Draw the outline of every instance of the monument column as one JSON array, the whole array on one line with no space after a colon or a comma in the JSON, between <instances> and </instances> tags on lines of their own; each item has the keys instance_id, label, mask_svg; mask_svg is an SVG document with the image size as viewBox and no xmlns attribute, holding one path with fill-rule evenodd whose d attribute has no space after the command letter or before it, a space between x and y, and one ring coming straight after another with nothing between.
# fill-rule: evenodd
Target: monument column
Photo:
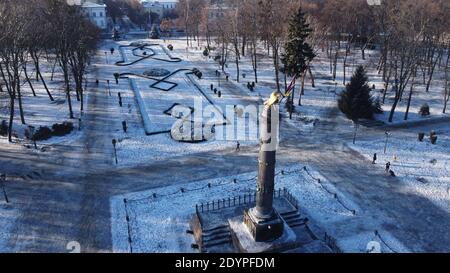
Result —
<instances>
[{"instance_id":1,"label":"monument column","mask_svg":"<svg viewBox=\"0 0 450 273\"><path fill-rule=\"evenodd\" d=\"M272 107L266 106L261 116L260 142L259 163L258 181L257 186L256 201L255 216L265 219L271 218L273 215L273 204L274 184L276 156L276 150L278 122L274 122L273 126L271 117L272 111Z\"/></svg>"},{"instance_id":2,"label":"monument column","mask_svg":"<svg viewBox=\"0 0 450 273\"><path fill-rule=\"evenodd\" d=\"M260 119L260 141L259 164L259 168L256 197L256 206L244 212L244 222L256 242L272 241L280 237L283 233L284 224L279 215L273 208L275 181L276 150L278 146L279 118L278 104L274 104L266 103Z\"/></svg>"}]
</instances>

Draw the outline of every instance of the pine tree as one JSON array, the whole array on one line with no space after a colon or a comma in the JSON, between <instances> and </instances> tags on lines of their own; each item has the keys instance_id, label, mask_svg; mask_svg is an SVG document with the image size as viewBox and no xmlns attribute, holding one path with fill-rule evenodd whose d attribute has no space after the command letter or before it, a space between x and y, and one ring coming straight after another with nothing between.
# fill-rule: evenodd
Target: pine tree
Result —
<instances>
[{"instance_id":1,"label":"pine tree","mask_svg":"<svg viewBox=\"0 0 450 273\"><path fill-rule=\"evenodd\" d=\"M368 82L368 78L365 71L363 66L359 66L352 77L350 81L347 85L345 89L340 95L338 101L338 106L341 112L345 114L347 118L353 121L355 126L355 134L353 142L355 142L357 128L358 126L358 121L361 119L373 119L374 113L381 113L381 107L378 101L375 101L372 97L370 93L370 88Z\"/></svg>"},{"instance_id":2,"label":"pine tree","mask_svg":"<svg viewBox=\"0 0 450 273\"><path fill-rule=\"evenodd\" d=\"M289 25L287 41L285 44L285 53L282 55L281 60L285 67L285 73L291 77L300 77L306 70L309 63L314 59L315 55L311 46L306 41L312 31L312 30L307 22L304 14L300 7L297 12L293 14L290 20ZM291 98L291 102L293 105L294 93L293 91ZM299 99L299 105L301 105L300 101Z\"/></svg>"},{"instance_id":3,"label":"pine tree","mask_svg":"<svg viewBox=\"0 0 450 273\"><path fill-rule=\"evenodd\" d=\"M154 24L152 27L150 34L150 38L153 39L159 39L160 37L160 33L158 28L157 25Z\"/></svg>"}]
</instances>

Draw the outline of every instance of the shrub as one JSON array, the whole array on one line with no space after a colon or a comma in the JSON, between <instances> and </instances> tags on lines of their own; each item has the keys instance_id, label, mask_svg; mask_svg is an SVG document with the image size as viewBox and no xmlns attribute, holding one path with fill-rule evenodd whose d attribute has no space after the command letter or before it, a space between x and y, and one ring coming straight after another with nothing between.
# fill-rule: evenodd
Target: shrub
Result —
<instances>
[{"instance_id":1,"label":"shrub","mask_svg":"<svg viewBox=\"0 0 450 273\"><path fill-rule=\"evenodd\" d=\"M72 132L74 128L73 123L69 122L65 122L61 124L55 123L57 124L53 124L52 128L53 132L52 131L53 136L63 136L68 134Z\"/></svg>"},{"instance_id":2,"label":"shrub","mask_svg":"<svg viewBox=\"0 0 450 273\"><path fill-rule=\"evenodd\" d=\"M425 135L426 134L422 132L418 134L418 139L421 143L423 140Z\"/></svg>"},{"instance_id":3,"label":"shrub","mask_svg":"<svg viewBox=\"0 0 450 273\"><path fill-rule=\"evenodd\" d=\"M209 52L207 48L203 51L203 54L206 58L209 54Z\"/></svg>"},{"instance_id":4,"label":"shrub","mask_svg":"<svg viewBox=\"0 0 450 273\"><path fill-rule=\"evenodd\" d=\"M0 135L2 136L6 136L8 132L8 125L6 121L7 120L2 120L0 124Z\"/></svg>"},{"instance_id":5,"label":"shrub","mask_svg":"<svg viewBox=\"0 0 450 273\"><path fill-rule=\"evenodd\" d=\"M201 71L196 68L195 68L193 69L192 70L193 74L195 75L200 79L201 79L203 75Z\"/></svg>"},{"instance_id":6,"label":"shrub","mask_svg":"<svg viewBox=\"0 0 450 273\"><path fill-rule=\"evenodd\" d=\"M45 126L43 127L39 127L39 129L34 133L32 141L33 140L38 141L50 139L52 136L52 130L49 128Z\"/></svg>"},{"instance_id":7,"label":"shrub","mask_svg":"<svg viewBox=\"0 0 450 273\"><path fill-rule=\"evenodd\" d=\"M431 136L430 135L430 140L433 145L435 145L437 141L437 138L439 138L435 135Z\"/></svg>"},{"instance_id":8,"label":"shrub","mask_svg":"<svg viewBox=\"0 0 450 273\"><path fill-rule=\"evenodd\" d=\"M378 114L382 114L383 112L381 103L379 99L376 99L373 104L373 113Z\"/></svg>"},{"instance_id":9,"label":"shrub","mask_svg":"<svg viewBox=\"0 0 450 273\"><path fill-rule=\"evenodd\" d=\"M430 114L430 108L428 104L426 103L424 103L421 107L419 111L419 114L422 116L429 116Z\"/></svg>"}]
</instances>

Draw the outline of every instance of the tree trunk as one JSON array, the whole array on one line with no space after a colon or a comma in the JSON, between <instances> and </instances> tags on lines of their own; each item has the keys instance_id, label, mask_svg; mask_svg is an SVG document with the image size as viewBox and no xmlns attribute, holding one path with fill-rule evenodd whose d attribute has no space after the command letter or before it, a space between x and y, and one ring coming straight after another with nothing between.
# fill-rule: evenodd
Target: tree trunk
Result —
<instances>
[{"instance_id":1,"label":"tree trunk","mask_svg":"<svg viewBox=\"0 0 450 273\"><path fill-rule=\"evenodd\" d=\"M29 85L31 90L34 97L36 97L36 94L33 86L27 72L26 63L23 67L24 72L25 76L26 79Z\"/></svg>"},{"instance_id":2,"label":"tree trunk","mask_svg":"<svg viewBox=\"0 0 450 273\"><path fill-rule=\"evenodd\" d=\"M49 90L43 77L41 73L39 72L41 71L37 71L45 89L51 101L54 101L54 99Z\"/></svg>"},{"instance_id":3,"label":"tree trunk","mask_svg":"<svg viewBox=\"0 0 450 273\"><path fill-rule=\"evenodd\" d=\"M279 74L279 68L278 51L278 46L277 48L274 44L273 48L273 52L274 56L273 56L275 72L276 81L277 91L280 92L281 88L280 89Z\"/></svg>"},{"instance_id":4,"label":"tree trunk","mask_svg":"<svg viewBox=\"0 0 450 273\"><path fill-rule=\"evenodd\" d=\"M308 65L308 72L310 77L312 88L315 88L315 79L312 72L310 65Z\"/></svg>"},{"instance_id":5,"label":"tree trunk","mask_svg":"<svg viewBox=\"0 0 450 273\"><path fill-rule=\"evenodd\" d=\"M56 60L55 60L52 70L51 77L51 81L55 80L54 79L54 74L57 62Z\"/></svg>"},{"instance_id":6,"label":"tree trunk","mask_svg":"<svg viewBox=\"0 0 450 273\"><path fill-rule=\"evenodd\" d=\"M359 126L358 121L354 121L354 131L353 140L353 144L356 144L356 139L358 128Z\"/></svg>"},{"instance_id":7,"label":"tree trunk","mask_svg":"<svg viewBox=\"0 0 450 273\"><path fill-rule=\"evenodd\" d=\"M12 94L10 94L10 115L9 119L8 136L8 141L11 142L12 142L12 134L13 124L15 108L15 98L14 93Z\"/></svg>"},{"instance_id":8,"label":"tree trunk","mask_svg":"<svg viewBox=\"0 0 450 273\"><path fill-rule=\"evenodd\" d=\"M408 98L407 107L404 118L405 121L408 120L408 117L411 103L414 86L415 80L415 72L411 83L410 90Z\"/></svg>"},{"instance_id":9,"label":"tree trunk","mask_svg":"<svg viewBox=\"0 0 450 273\"><path fill-rule=\"evenodd\" d=\"M239 46L237 41L235 41L235 60L237 71L237 82L241 81L240 80L240 74L239 59L240 59L239 52Z\"/></svg>"},{"instance_id":10,"label":"tree trunk","mask_svg":"<svg viewBox=\"0 0 450 273\"><path fill-rule=\"evenodd\" d=\"M63 68L64 77L65 85L66 94L69 108L69 115L70 119L73 119L74 117L73 112L71 99L70 94L70 86L69 77L68 73L67 68Z\"/></svg>"},{"instance_id":11,"label":"tree trunk","mask_svg":"<svg viewBox=\"0 0 450 273\"><path fill-rule=\"evenodd\" d=\"M253 67L254 73L255 83L258 83L257 66L257 55L256 46L256 42L252 42L252 53Z\"/></svg>"},{"instance_id":12,"label":"tree trunk","mask_svg":"<svg viewBox=\"0 0 450 273\"><path fill-rule=\"evenodd\" d=\"M333 80L336 80L337 65L338 55L339 57L338 53L339 55L339 50L337 49L334 57L333 64Z\"/></svg>"},{"instance_id":13,"label":"tree trunk","mask_svg":"<svg viewBox=\"0 0 450 273\"><path fill-rule=\"evenodd\" d=\"M299 100L298 105L301 106L302 104L302 97L304 94L304 86L306 74L305 71L302 75L301 88L299 96Z\"/></svg>"},{"instance_id":14,"label":"tree trunk","mask_svg":"<svg viewBox=\"0 0 450 273\"><path fill-rule=\"evenodd\" d=\"M343 64L343 84L345 87L346 81L346 67L348 56L350 52L350 47L352 40L348 40L347 43L345 50L345 54Z\"/></svg>"},{"instance_id":15,"label":"tree trunk","mask_svg":"<svg viewBox=\"0 0 450 273\"><path fill-rule=\"evenodd\" d=\"M443 112L445 115L446 111L448 102L450 98L450 90L448 86L449 80L448 65L449 59L447 59L447 62L445 70L445 80L444 82L445 86L444 93L444 105Z\"/></svg>"},{"instance_id":16,"label":"tree trunk","mask_svg":"<svg viewBox=\"0 0 450 273\"><path fill-rule=\"evenodd\" d=\"M430 92L429 91L431 84L435 69L435 68L437 64L439 59L441 59L441 57L443 52L444 51L440 50L437 57L433 62L429 72L429 75L426 87L426 92ZM432 55L432 59L433 61L433 57Z\"/></svg>"},{"instance_id":17,"label":"tree trunk","mask_svg":"<svg viewBox=\"0 0 450 273\"><path fill-rule=\"evenodd\" d=\"M246 36L243 36L242 41L242 45L241 52L242 56L246 57L245 56L245 50L247 42L247 40Z\"/></svg>"},{"instance_id":18,"label":"tree trunk","mask_svg":"<svg viewBox=\"0 0 450 273\"><path fill-rule=\"evenodd\" d=\"M13 76L16 77L16 88L18 97L19 109L20 116L21 120L21 123L25 125L26 123L25 121L23 107L21 90L19 74L18 69L17 67L14 72L17 75Z\"/></svg>"}]
</instances>

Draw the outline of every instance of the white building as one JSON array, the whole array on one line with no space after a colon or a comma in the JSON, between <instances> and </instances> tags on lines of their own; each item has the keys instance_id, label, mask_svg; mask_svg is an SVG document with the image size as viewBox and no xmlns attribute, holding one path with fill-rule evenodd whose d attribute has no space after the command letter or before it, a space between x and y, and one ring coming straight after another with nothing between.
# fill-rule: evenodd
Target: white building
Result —
<instances>
[{"instance_id":1,"label":"white building","mask_svg":"<svg viewBox=\"0 0 450 273\"><path fill-rule=\"evenodd\" d=\"M210 4L208 8L208 12L210 20L211 19L219 19L223 17L234 8L231 2L227 0L210 0Z\"/></svg>"},{"instance_id":2,"label":"white building","mask_svg":"<svg viewBox=\"0 0 450 273\"><path fill-rule=\"evenodd\" d=\"M145 10L150 13L155 13L159 15L161 17L167 12L173 11L176 7L178 0L167 0L163 1L155 0L145 0L141 2Z\"/></svg>"},{"instance_id":3,"label":"white building","mask_svg":"<svg viewBox=\"0 0 450 273\"><path fill-rule=\"evenodd\" d=\"M101 29L106 29L107 27L106 6L105 4L98 3L94 3L100 1L92 1L92 2L84 0L67 0L68 4L73 5L81 5L81 7L84 13L89 20L94 24Z\"/></svg>"}]
</instances>

